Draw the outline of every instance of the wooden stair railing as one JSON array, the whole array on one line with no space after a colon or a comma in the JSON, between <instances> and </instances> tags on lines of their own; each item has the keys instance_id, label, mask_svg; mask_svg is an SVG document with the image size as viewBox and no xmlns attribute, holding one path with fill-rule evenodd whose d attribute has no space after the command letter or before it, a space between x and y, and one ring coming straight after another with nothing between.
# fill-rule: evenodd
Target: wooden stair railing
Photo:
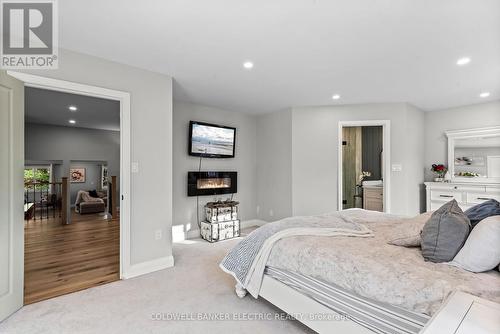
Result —
<instances>
[{"instance_id":1,"label":"wooden stair railing","mask_svg":"<svg viewBox=\"0 0 500 334\"><path fill-rule=\"evenodd\" d=\"M62 218L62 202L63 198L62 194L63 182L52 182L28 181L24 183L25 194L24 197L24 210L25 220L49 219L50 213L50 209L52 209L52 217L55 218L57 217Z\"/></svg>"},{"instance_id":2,"label":"wooden stair railing","mask_svg":"<svg viewBox=\"0 0 500 334\"><path fill-rule=\"evenodd\" d=\"M69 212L68 207L68 177L62 177L62 206L62 224L69 224L68 213Z\"/></svg>"}]
</instances>

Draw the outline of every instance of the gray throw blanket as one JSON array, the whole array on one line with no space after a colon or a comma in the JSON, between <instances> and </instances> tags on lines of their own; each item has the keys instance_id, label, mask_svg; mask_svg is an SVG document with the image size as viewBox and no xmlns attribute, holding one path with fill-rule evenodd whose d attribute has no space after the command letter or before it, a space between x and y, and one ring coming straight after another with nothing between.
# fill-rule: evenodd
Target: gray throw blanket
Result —
<instances>
[{"instance_id":1,"label":"gray throw blanket","mask_svg":"<svg viewBox=\"0 0 500 334\"><path fill-rule=\"evenodd\" d=\"M221 269L235 277L239 284L256 298L259 292L266 263L274 243L279 240L285 237L305 235L328 236L347 236L370 237L374 235L363 225L352 221L345 215L340 212L336 212L331 214L301 217L292 217L264 225L251 233L231 250L222 261L220 265Z\"/></svg>"}]
</instances>

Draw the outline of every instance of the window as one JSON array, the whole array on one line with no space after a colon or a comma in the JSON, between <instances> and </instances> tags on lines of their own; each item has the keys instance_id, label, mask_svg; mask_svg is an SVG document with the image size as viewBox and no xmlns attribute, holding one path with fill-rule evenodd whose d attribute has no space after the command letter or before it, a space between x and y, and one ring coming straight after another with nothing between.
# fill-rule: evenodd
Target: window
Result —
<instances>
[{"instance_id":1,"label":"window","mask_svg":"<svg viewBox=\"0 0 500 334\"><path fill-rule=\"evenodd\" d=\"M36 190L49 190L49 182L51 182L51 165L46 166L26 166L24 170L24 177L25 189L33 189L33 184L38 183L42 183L36 186Z\"/></svg>"}]
</instances>

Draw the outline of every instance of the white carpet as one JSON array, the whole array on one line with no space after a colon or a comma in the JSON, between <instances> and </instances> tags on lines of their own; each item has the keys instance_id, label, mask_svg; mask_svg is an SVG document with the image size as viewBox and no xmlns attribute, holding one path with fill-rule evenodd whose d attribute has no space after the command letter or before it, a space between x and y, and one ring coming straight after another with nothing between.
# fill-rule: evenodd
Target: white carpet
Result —
<instances>
[{"instance_id":1,"label":"white carpet","mask_svg":"<svg viewBox=\"0 0 500 334\"><path fill-rule=\"evenodd\" d=\"M234 279L220 270L218 264L230 248L238 241L232 240L211 244L201 240L174 244L175 267L127 280L120 281L48 300L27 306L0 324L0 333L126 333L288 333L314 333L296 320L274 320L274 316L282 312L263 299L255 300L250 295L240 300L234 293ZM232 317L236 314L239 318L261 316L272 317L273 320L252 320L196 321L152 320L152 314L164 314L167 318L173 314L183 314L191 317L220 315Z\"/></svg>"}]
</instances>

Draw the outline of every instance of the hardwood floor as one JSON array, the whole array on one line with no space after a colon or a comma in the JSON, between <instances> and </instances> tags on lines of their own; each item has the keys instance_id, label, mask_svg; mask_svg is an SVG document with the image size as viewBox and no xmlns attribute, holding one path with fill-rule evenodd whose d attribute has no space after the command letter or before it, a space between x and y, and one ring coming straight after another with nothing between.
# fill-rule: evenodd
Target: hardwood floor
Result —
<instances>
[{"instance_id":1,"label":"hardwood floor","mask_svg":"<svg viewBox=\"0 0 500 334\"><path fill-rule=\"evenodd\" d=\"M63 225L57 219L32 220L25 222L25 242L24 303L28 304L95 286L119 280L119 219L109 221L98 215L80 215L73 212L72 225Z\"/></svg>"}]
</instances>

